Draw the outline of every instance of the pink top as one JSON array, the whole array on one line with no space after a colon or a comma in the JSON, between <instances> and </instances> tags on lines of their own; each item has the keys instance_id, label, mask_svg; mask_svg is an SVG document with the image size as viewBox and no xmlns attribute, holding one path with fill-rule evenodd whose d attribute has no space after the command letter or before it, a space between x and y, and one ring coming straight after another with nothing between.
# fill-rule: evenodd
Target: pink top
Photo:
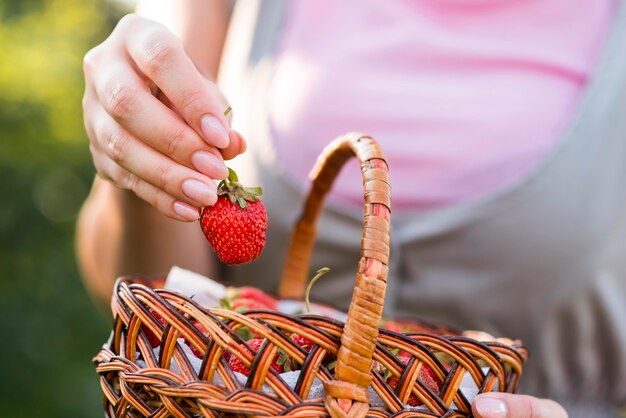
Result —
<instances>
[{"instance_id":1,"label":"pink top","mask_svg":"<svg viewBox=\"0 0 626 418\"><path fill-rule=\"evenodd\" d=\"M277 58L275 75L270 90L270 124L280 163L299 185L308 185L307 175L321 149L337 134L353 130L369 133L380 142L390 162L394 208L430 209L481 197L512 185L536 166L555 147L573 114L601 50L616 4L615 0L562 0L539 1L517 0L293 0L290 7ZM336 199L363 202L358 168L350 167L342 172L333 192Z\"/></svg>"}]
</instances>

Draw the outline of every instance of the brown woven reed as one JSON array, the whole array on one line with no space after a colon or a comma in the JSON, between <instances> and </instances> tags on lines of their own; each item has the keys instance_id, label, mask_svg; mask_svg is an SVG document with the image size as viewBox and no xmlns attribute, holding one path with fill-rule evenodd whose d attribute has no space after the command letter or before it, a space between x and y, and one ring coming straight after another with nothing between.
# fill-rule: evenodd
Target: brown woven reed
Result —
<instances>
[{"instance_id":1,"label":"brown woven reed","mask_svg":"<svg viewBox=\"0 0 626 418\"><path fill-rule=\"evenodd\" d=\"M317 417L466 417L471 415L471 406L459 388L463 377L469 373L481 392L515 390L528 353L520 344L486 343L455 335L442 336L440 331L400 333L379 329L386 285L389 249L390 193L387 163L376 142L364 134L350 133L335 140L325 149L312 173L313 185L293 235L279 291L281 297L301 299L309 273L310 258L315 238L315 226L324 198L341 167L351 156L356 156L362 168L365 204L362 249L354 291L346 323L315 315L294 316L272 311L257 310L240 313L222 309L203 309L190 298L162 289L163 279L122 278L117 281L112 306L115 321L111 339L94 359L104 394L105 414L110 417L229 417L252 416ZM293 389L269 366L279 349L302 366L297 383ZM240 347L243 342L237 331L244 327L266 340L257 352L250 354ZM239 383L224 356L226 351L252 368L246 383ZM178 338L197 348L203 357L199 372L195 372ZM442 386L436 394L418 377L423 366L429 366ZM326 398L307 399L315 378L324 383ZM294 333L310 339L314 347L307 353L289 338ZM371 407L369 387L384 401L385 407ZM149 341L150 332L160 339L159 357L155 356ZM418 411L404 405L413 394L423 404ZM338 357L334 374L324 365L329 354ZM388 386L380 370L399 379L395 389ZM411 358L405 365L393 355L399 350L409 353ZM440 361L445 356L447 368Z\"/></svg>"}]
</instances>

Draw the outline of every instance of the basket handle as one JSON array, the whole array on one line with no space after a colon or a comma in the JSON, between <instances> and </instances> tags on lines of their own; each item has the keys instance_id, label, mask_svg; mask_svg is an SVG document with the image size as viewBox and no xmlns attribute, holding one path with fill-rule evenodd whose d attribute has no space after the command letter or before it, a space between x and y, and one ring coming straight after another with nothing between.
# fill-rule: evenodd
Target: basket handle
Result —
<instances>
[{"instance_id":1,"label":"basket handle","mask_svg":"<svg viewBox=\"0 0 626 418\"><path fill-rule=\"evenodd\" d=\"M377 143L369 136L358 133L349 133L336 139L324 149L311 173L312 187L307 197L302 215L295 228L290 244L279 288L279 295L286 298L303 299L316 232L316 223L321 210L324 198L344 163L355 155L361 166L364 190L364 218L360 260L353 294L337 358L336 373L337 381L326 381L326 407L333 418L344 417L363 417L369 409L368 388L372 381L371 370L374 350L383 308L388 269L390 230L390 187L387 163Z\"/></svg>"}]
</instances>

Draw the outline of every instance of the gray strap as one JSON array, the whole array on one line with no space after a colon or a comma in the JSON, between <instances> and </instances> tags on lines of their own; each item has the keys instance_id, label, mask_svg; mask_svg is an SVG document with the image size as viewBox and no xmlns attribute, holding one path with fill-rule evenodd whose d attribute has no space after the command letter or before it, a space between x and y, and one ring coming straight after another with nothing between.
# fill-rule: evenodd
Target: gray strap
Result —
<instances>
[{"instance_id":1,"label":"gray strap","mask_svg":"<svg viewBox=\"0 0 626 418\"><path fill-rule=\"evenodd\" d=\"M274 52L278 43L278 37L282 26L282 22L288 3L284 0L261 0L257 22L254 32L253 48L251 49L250 60L251 64L257 63L262 58L268 54Z\"/></svg>"}]
</instances>

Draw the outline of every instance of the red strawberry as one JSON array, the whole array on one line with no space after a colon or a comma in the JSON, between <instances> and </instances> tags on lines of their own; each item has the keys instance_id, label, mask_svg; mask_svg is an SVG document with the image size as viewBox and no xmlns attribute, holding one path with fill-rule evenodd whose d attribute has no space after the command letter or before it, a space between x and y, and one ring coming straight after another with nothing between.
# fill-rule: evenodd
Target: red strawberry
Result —
<instances>
[{"instance_id":1,"label":"red strawberry","mask_svg":"<svg viewBox=\"0 0 626 418\"><path fill-rule=\"evenodd\" d=\"M237 299L245 299L257 301L257 305L263 305L266 309L277 310L276 299L259 289L254 287L248 286L241 287L232 287L227 289L227 298L233 305Z\"/></svg>"},{"instance_id":2,"label":"red strawberry","mask_svg":"<svg viewBox=\"0 0 626 418\"><path fill-rule=\"evenodd\" d=\"M426 385L435 393L439 392L441 388L441 385L433 370L427 365L423 364L418 374L418 379L422 381ZM411 358L411 354L405 351L400 351L396 357L404 364L407 365ZM387 384L393 389L395 389L399 380L396 376L390 376L387 380ZM407 404L411 406L416 406L421 404L418 398L412 393L408 400Z\"/></svg>"},{"instance_id":3,"label":"red strawberry","mask_svg":"<svg viewBox=\"0 0 626 418\"><path fill-rule=\"evenodd\" d=\"M201 360L203 357L202 353L190 342L185 338L184 341L186 345L187 345L194 355L196 357ZM210 338L210 336L208 332L198 321L192 319L192 323L205 337Z\"/></svg>"},{"instance_id":4,"label":"red strawberry","mask_svg":"<svg viewBox=\"0 0 626 418\"><path fill-rule=\"evenodd\" d=\"M231 309L235 311L242 311L258 309L270 309L266 305L256 300L252 299L235 299L231 304Z\"/></svg>"},{"instance_id":5,"label":"red strawberry","mask_svg":"<svg viewBox=\"0 0 626 418\"><path fill-rule=\"evenodd\" d=\"M233 372L237 372L242 374L248 376L250 372L250 368L245 364L239 358L232 354L228 359L229 366ZM242 344L240 346L244 352L250 353L252 352Z\"/></svg>"},{"instance_id":6,"label":"red strawberry","mask_svg":"<svg viewBox=\"0 0 626 418\"><path fill-rule=\"evenodd\" d=\"M392 331L397 332L402 332L402 329L401 324L395 321L387 321L382 324L382 328Z\"/></svg>"},{"instance_id":7,"label":"red strawberry","mask_svg":"<svg viewBox=\"0 0 626 418\"><path fill-rule=\"evenodd\" d=\"M420 371L418 376L420 380L428 386L434 393L438 393L441 389L441 385L437 377L432 369L428 365L423 365Z\"/></svg>"},{"instance_id":8,"label":"red strawberry","mask_svg":"<svg viewBox=\"0 0 626 418\"><path fill-rule=\"evenodd\" d=\"M401 351L397 354L396 358L406 365L410 360L412 357L413 356L409 353L405 351Z\"/></svg>"},{"instance_id":9,"label":"red strawberry","mask_svg":"<svg viewBox=\"0 0 626 418\"><path fill-rule=\"evenodd\" d=\"M141 331L143 331L147 338L152 348L159 347L161 342L159 338L145 325L141 325ZM149 310L152 315L161 325L165 326L165 320L155 311L149 308Z\"/></svg>"},{"instance_id":10,"label":"red strawberry","mask_svg":"<svg viewBox=\"0 0 626 418\"><path fill-rule=\"evenodd\" d=\"M261 253L264 247L266 239L267 217L265 208L259 197L262 193L261 187L251 188L245 187L240 184L234 171L229 168L229 177L220 183L218 187L218 200L214 206L203 208L200 220L201 227L207 239L220 259L226 264L238 264L250 262L257 258Z\"/></svg>"},{"instance_id":11,"label":"red strawberry","mask_svg":"<svg viewBox=\"0 0 626 418\"><path fill-rule=\"evenodd\" d=\"M240 373L246 376L250 375L250 368L245 364L237 357L233 355L231 355L228 360L230 366L232 371ZM278 352L274 357L272 361L271 368L278 373L282 373L286 370L284 364L279 364L281 361L281 356ZM255 352L259 350L265 339L255 338L247 341L248 346ZM241 349L248 353L252 353L244 344L240 344Z\"/></svg>"},{"instance_id":12,"label":"red strawberry","mask_svg":"<svg viewBox=\"0 0 626 418\"><path fill-rule=\"evenodd\" d=\"M291 339L306 352L308 353L313 349L314 343L305 337L298 334L292 334ZM324 364L334 356L331 352L326 352L323 361Z\"/></svg>"},{"instance_id":13,"label":"red strawberry","mask_svg":"<svg viewBox=\"0 0 626 418\"><path fill-rule=\"evenodd\" d=\"M307 353L311 351L313 347L313 343L308 339L298 334L292 334L290 338L297 345L301 348ZM290 365L292 369L296 369L301 366L293 360L291 360ZM327 355L328 357L328 352Z\"/></svg>"},{"instance_id":14,"label":"red strawberry","mask_svg":"<svg viewBox=\"0 0 626 418\"><path fill-rule=\"evenodd\" d=\"M437 393L441 389L441 385L434 372L427 364L423 364L419 372L418 377L423 382L434 392ZM398 353L397 357L402 363L406 365L412 357L410 353L403 351Z\"/></svg>"},{"instance_id":15,"label":"red strawberry","mask_svg":"<svg viewBox=\"0 0 626 418\"><path fill-rule=\"evenodd\" d=\"M407 402L407 405L412 406L417 406L421 405L421 403L418 397L413 393L411 393ZM394 376L390 376L392 377L389 377L386 383L388 384L391 389L395 390L397 387L399 380L400 379Z\"/></svg>"},{"instance_id":16,"label":"red strawberry","mask_svg":"<svg viewBox=\"0 0 626 418\"><path fill-rule=\"evenodd\" d=\"M292 334L291 336L291 340L297 345L301 347L305 352L309 353L313 347L313 343L308 339L298 334Z\"/></svg>"}]
</instances>

